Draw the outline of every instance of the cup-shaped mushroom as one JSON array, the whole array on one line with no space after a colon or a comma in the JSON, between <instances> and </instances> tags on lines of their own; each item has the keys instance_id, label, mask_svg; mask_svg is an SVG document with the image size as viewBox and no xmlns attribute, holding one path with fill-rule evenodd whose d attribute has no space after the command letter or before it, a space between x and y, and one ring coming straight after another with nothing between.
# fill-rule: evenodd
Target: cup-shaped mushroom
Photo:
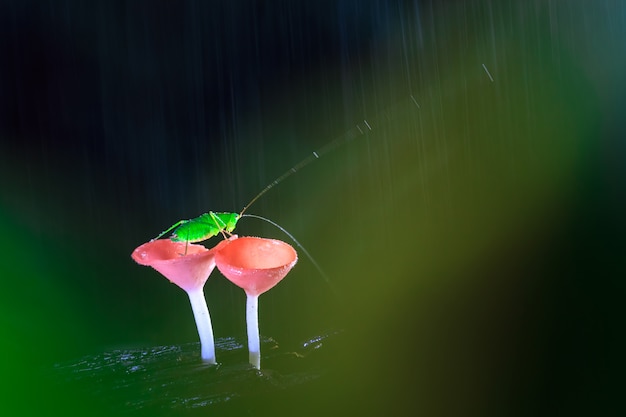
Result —
<instances>
[{"instance_id":1,"label":"cup-shaped mushroom","mask_svg":"<svg viewBox=\"0 0 626 417\"><path fill-rule=\"evenodd\" d=\"M259 295L269 290L282 280L297 262L297 253L290 245L282 241L255 237L241 237L226 244L216 253L215 260L218 268L223 275L232 282L243 289L247 293L246 315L249 355L249 361L256 369L260 369L260 341L258 319L258 299Z\"/></svg>"},{"instance_id":2,"label":"cup-shaped mushroom","mask_svg":"<svg viewBox=\"0 0 626 417\"><path fill-rule=\"evenodd\" d=\"M186 292L190 301L201 342L201 356L204 361L212 364L216 363L214 341L211 319L203 291L203 287L215 266L215 254L227 241L223 241L210 251L201 245L190 244L186 242L174 242L168 238L145 243L134 250L131 256L139 264L152 267Z\"/></svg>"},{"instance_id":3,"label":"cup-shaped mushroom","mask_svg":"<svg viewBox=\"0 0 626 417\"><path fill-rule=\"evenodd\" d=\"M241 237L234 240L228 241L223 247L216 251L215 260L218 268L223 275L236 285L242 288L249 295L257 296L272 288L282 280L297 262L297 253L293 247L286 243L278 240L254 237Z\"/></svg>"},{"instance_id":4,"label":"cup-shaped mushroom","mask_svg":"<svg viewBox=\"0 0 626 417\"><path fill-rule=\"evenodd\" d=\"M152 267L172 282L187 292L202 288L215 266L215 253L225 244L224 240L214 248L210 250L201 245L191 244L184 242L174 242L169 239L159 239L144 244L133 250L132 257L139 264Z\"/></svg>"}]
</instances>

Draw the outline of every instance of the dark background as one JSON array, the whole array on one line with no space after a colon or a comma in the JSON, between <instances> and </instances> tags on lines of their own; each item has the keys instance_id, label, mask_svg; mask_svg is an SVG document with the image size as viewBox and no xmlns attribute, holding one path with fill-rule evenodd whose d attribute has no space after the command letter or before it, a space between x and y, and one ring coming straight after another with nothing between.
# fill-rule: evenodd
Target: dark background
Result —
<instances>
[{"instance_id":1,"label":"dark background","mask_svg":"<svg viewBox=\"0 0 626 417\"><path fill-rule=\"evenodd\" d=\"M620 414L624 367L625 187L626 8L619 1L303 1L182 1L4 1L0 2L0 263L4 401L25 413L84 406L70 394L40 383L38 371L58 362L107 350L197 341L196 331L185 294L150 269L138 266L129 258L132 250L178 220L209 211L239 211L259 190L312 152L369 120L374 129L329 153L268 192L249 210L278 222L298 238L331 276L337 298L301 252L300 262L280 286L260 298L261 333L292 343L331 329L345 329L344 341L328 353L328 379L263 409L269 413L287 412L364 415L559 415ZM205 288L217 337L244 336L244 295L215 272ZM236 232L287 239L271 227L246 218Z\"/></svg>"}]
</instances>

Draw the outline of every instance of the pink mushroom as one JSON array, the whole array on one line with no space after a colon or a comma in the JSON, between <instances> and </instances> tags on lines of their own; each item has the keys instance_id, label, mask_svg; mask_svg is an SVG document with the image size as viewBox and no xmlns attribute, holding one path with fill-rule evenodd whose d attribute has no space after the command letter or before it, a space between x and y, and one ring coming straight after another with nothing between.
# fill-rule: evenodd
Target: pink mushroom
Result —
<instances>
[{"instance_id":1,"label":"pink mushroom","mask_svg":"<svg viewBox=\"0 0 626 417\"><path fill-rule=\"evenodd\" d=\"M203 246L184 242L174 242L169 239L162 239L148 242L136 248L131 256L139 264L152 267L187 293L192 307L201 343L201 356L204 361L211 364L216 364L213 332L210 316L202 288L215 266L215 255L220 248L226 245L229 241L223 241L210 251Z\"/></svg>"},{"instance_id":2,"label":"pink mushroom","mask_svg":"<svg viewBox=\"0 0 626 417\"><path fill-rule=\"evenodd\" d=\"M272 288L282 280L297 262L297 252L287 243L277 240L254 237L242 237L235 240L227 241L215 255L215 261L219 270L225 277L245 291L247 296L246 315L249 352L249 361L255 368L260 369L260 347L258 317L258 296Z\"/></svg>"}]
</instances>

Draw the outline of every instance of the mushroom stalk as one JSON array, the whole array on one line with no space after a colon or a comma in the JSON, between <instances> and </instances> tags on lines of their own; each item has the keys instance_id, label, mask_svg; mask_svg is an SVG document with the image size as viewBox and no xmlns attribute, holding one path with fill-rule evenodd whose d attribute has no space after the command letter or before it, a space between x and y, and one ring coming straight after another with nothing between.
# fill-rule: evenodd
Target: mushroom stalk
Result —
<instances>
[{"instance_id":1,"label":"mushroom stalk","mask_svg":"<svg viewBox=\"0 0 626 417\"><path fill-rule=\"evenodd\" d=\"M260 369L260 344L258 320L258 297L276 285L284 278L297 262L297 253L291 246L284 242L278 240L253 237L242 237L225 244L215 255L215 262L218 268L225 277L245 291L247 297L246 308L246 315L249 355L249 361L256 369Z\"/></svg>"},{"instance_id":2,"label":"mushroom stalk","mask_svg":"<svg viewBox=\"0 0 626 417\"><path fill-rule=\"evenodd\" d=\"M253 295L247 294L246 311L247 330L249 353L249 361L256 369L260 369L260 341L258 319L258 295Z\"/></svg>"},{"instance_id":3,"label":"mushroom stalk","mask_svg":"<svg viewBox=\"0 0 626 417\"><path fill-rule=\"evenodd\" d=\"M211 364L215 364L216 362L213 331L212 325L208 309L202 287L188 291L187 291L193 312L197 328L201 343L201 356L204 362Z\"/></svg>"}]
</instances>

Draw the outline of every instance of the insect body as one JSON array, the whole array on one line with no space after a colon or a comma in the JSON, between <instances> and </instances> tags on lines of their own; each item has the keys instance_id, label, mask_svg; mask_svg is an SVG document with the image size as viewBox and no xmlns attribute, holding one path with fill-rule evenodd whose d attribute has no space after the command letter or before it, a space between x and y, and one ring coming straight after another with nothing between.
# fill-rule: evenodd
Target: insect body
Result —
<instances>
[{"instance_id":1,"label":"insect body","mask_svg":"<svg viewBox=\"0 0 626 417\"><path fill-rule=\"evenodd\" d=\"M173 230L173 234L170 239L176 242L180 242L184 241L188 243L200 242L208 239L221 233L225 237L230 236L236 225L241 215L236 213L216 212L211 211L192 219L179 221L157 236L155 240L159 238Z\"/></svg>"}]
</instances>

